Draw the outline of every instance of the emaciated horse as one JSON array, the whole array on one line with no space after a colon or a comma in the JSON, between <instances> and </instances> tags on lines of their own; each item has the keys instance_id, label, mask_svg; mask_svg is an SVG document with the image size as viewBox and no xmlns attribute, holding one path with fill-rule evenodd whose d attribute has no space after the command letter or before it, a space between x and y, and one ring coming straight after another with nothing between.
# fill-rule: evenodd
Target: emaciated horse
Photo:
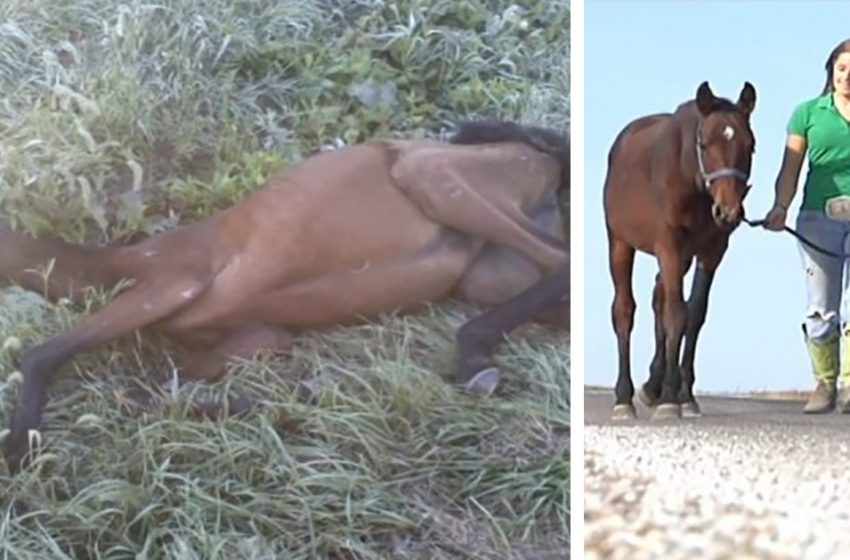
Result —
<instances>
[{"instance_id":1,"label":"emaciated horse","mask_svg":"<svg viewBox=\"0 0 850 560\"><path fill-rule=\"evenodd\" d=\"M113 286L127 278L134 283L109 303L68 330L25 352L20 365L23 381L5 448L6 461L13 474L28 457L28 433L40 428L48 383L62 364L76 355L139 329L153 329L181 347L178 373L182 380L219 378L229 358L251 356L261 349L282 351L291 343L291 330L355 322L386 312L411 310L422 304L452 297L487 306L505 304L509 315L531 286L543 284L569 263L556 198L559 190L568 188L568 140L551 131L509 123L487 122L461 125L456 144L425 140L378 140L315 155L294 166L233 207L200 221L125 247L89 247L36 239L9 231L0 234L0 277L51 297L78 299L87 286ZM460 337L462 364L455 379L474 390L490 390L498 377L480 353L490 340ZM46 285L39 268L51 270ZM487 321L490 331L503 328Z\"/></svg>"},{"instance_id":2,"label":"emaciated horse","mask_svg":"<svg viewBox=\"0 0 850 560\"><path fill-rule=\"evenodd\" d=\"M655 255L660 266L653 293L656 345L649 378L640 391L641 400L654 408L653 420L701 415L693 394L695 349L698 335L705 320L709 291L717 268L727 248L730 235L744 217L743 201L749 189L747 185L755 142L749 123L757 95L752 85L746 82L736 103L714 96L707 82L700 84L695 99L680 105L673 114L650 115L632 121L618 135L609 154L607 175L604 187L604 204L609 245L609 264L615 292L612 308L613 326L618 340L619 364L613 419L636 418L630 367L630 337L636 308L631 286L635 251ZM690 298L686 306L683 295L683 279L695 257L697 263Z\"/></svg>"}]
</instances>

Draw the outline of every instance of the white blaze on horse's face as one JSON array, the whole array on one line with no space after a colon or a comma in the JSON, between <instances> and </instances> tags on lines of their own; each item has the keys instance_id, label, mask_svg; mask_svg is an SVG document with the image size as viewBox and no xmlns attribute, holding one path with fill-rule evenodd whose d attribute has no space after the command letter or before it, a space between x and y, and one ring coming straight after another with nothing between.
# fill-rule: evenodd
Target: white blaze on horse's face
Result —
<instances>
[{"instance_id":1,"label":"white blaze on horse's face","mask_svg":"<svg viewBox=\"0 0 850 560\"><path fill-rule=\"evenodd\" d=\"M717 116L719 120L713 122L707 116L704 134L698 130L698 139L702 138L704 143L697 153L701 175L706 184L708 192L713 200L711 214L717 225L726 230L735 229L743 216L743 201L749 188L746 184L749 175L753 144L748 138L747 123L731 114Z\"/></svg>"}]
</instances>

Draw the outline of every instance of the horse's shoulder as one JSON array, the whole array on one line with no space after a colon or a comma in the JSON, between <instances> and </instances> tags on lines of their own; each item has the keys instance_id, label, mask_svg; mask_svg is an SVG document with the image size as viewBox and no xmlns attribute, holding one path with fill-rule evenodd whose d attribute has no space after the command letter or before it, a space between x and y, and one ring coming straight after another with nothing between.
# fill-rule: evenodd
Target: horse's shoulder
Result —
<instances>
[{"instance_id":1,"label":"horse's shoulder","mask_svg":"<svg viewBox=\"0 0 850 560\"><path fill-rule=\"evenodd\" d=\"M475 174L477 170L483 172L494 166L508 165L512 162L541 161L541 165L557 166L558 162L554 157L522 142L503 142L469 145L448 144L434 141L389 141L388 146L394 153L394 160L391 169L391 176L396 180L402 182L419 181L435 175L442 175L448 170L453 169L462 175Z\"/></svg>"}]
</instances>

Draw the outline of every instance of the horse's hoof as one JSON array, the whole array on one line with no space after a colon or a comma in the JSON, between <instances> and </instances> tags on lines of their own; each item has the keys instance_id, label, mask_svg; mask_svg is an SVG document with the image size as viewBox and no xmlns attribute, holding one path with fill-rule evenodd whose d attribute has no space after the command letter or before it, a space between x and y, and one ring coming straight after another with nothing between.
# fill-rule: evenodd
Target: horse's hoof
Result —
<instances>
[{"instance_id":1,"label":"horse's hoof","mask_svg":"<svg viewBox=\"0 0 850 560\"><path fill-rule=\"evenodd\" d=\"M494 392L500 381L500 373L498 368L494 367L490 367L480 371L466 383L465 388L472 393L488 396Z\"/></svg>"},{"instance_id":2,"label":"horse's hoof","mask_svg":"<svg viewBox=\"0 0 850 560\"><path fill-rule=\"evenodd\" d=\"M649 408L654 408L657 404L658 399L650 396L645 387L642 387L638 394L638 398L642 404Z\"/></svg>"},{"instance_id":3,"label":"horse's hoof","mask_svg":"<svg viewBox=\"0 0 850 560\"><path fill-rule=\"evenodd\" d=\"M654 421L659 421L682 418L682 407L677 403L664 403L657 406L651 418Z\"/></svg>"},{"instance_id":4,"label":"horse's hoof","mask_svg":"<svg viewBox=\"0 0 850 560\"><path fill-rule=\"evenodd\" d=\"M696 401L689 401L681 405L681 414L683 418L698 418L702 416L701 409Z\"/></svg>"},{"instance_id":5,"label":"horse's hoof","mask_svg":"<svg viewBox=\"0 0 850 560\"><path fill-rule=\"evenodd\" d=\"M622 421L633 420L637 418L635 408L633 404L617 404L613 407L611 419L615 421Z\"/></svg>"}]
</instances>

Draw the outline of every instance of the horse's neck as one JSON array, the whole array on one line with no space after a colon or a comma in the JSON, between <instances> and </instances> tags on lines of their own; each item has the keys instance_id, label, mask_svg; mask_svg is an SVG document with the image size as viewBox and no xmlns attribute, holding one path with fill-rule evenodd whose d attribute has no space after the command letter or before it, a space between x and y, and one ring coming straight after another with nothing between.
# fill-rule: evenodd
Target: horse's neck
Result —
<instances>
[{"instance_id":1,"label":"horse's neck","mask_svg":"<svg viewBox=\"0 0 850 560\"><path fill-rule=\"evenodd\" d=\"M666 129L659 133L650 147L651 167L650 173L654 184L663 191L662 195L666 198L684 203L699 194L698 175L698 166L696 156L695 132L687 125L687 121L673 120L665 124Z\"/></svg>"},{"instance_id":2,"label":"horse's neck","mask_svg":"<svg viewBox=\"0 0 850 560\"><path fill-rule=\"evenodd\" d=\"M17 284L26 289L37 292L52 300L67 297L78 300L84 289L90 286L111 286L119 280L113 264L115 249L83 246L66 243L61 241L41 240L15 233L7 233L0 237L0 279Z\"/></svg>"},{"instance_id":3,"label":"horse's neck","mask_svg":"<svg viewBox=\"0 0 850 560\"><path fill-rule=\"evenodd\" d=\"M697 117L694 115L689 115L680 121L677 129L678 139L678 149L677 158L679 162L679 172L681 175L680 179L689 186L681 192L684 197L690 198L698 195L700 190L699 179L699 167L697 154L696 135L696 127ZM690 187L694 187L692 192Z\"/></svg>"}]
</instances>

